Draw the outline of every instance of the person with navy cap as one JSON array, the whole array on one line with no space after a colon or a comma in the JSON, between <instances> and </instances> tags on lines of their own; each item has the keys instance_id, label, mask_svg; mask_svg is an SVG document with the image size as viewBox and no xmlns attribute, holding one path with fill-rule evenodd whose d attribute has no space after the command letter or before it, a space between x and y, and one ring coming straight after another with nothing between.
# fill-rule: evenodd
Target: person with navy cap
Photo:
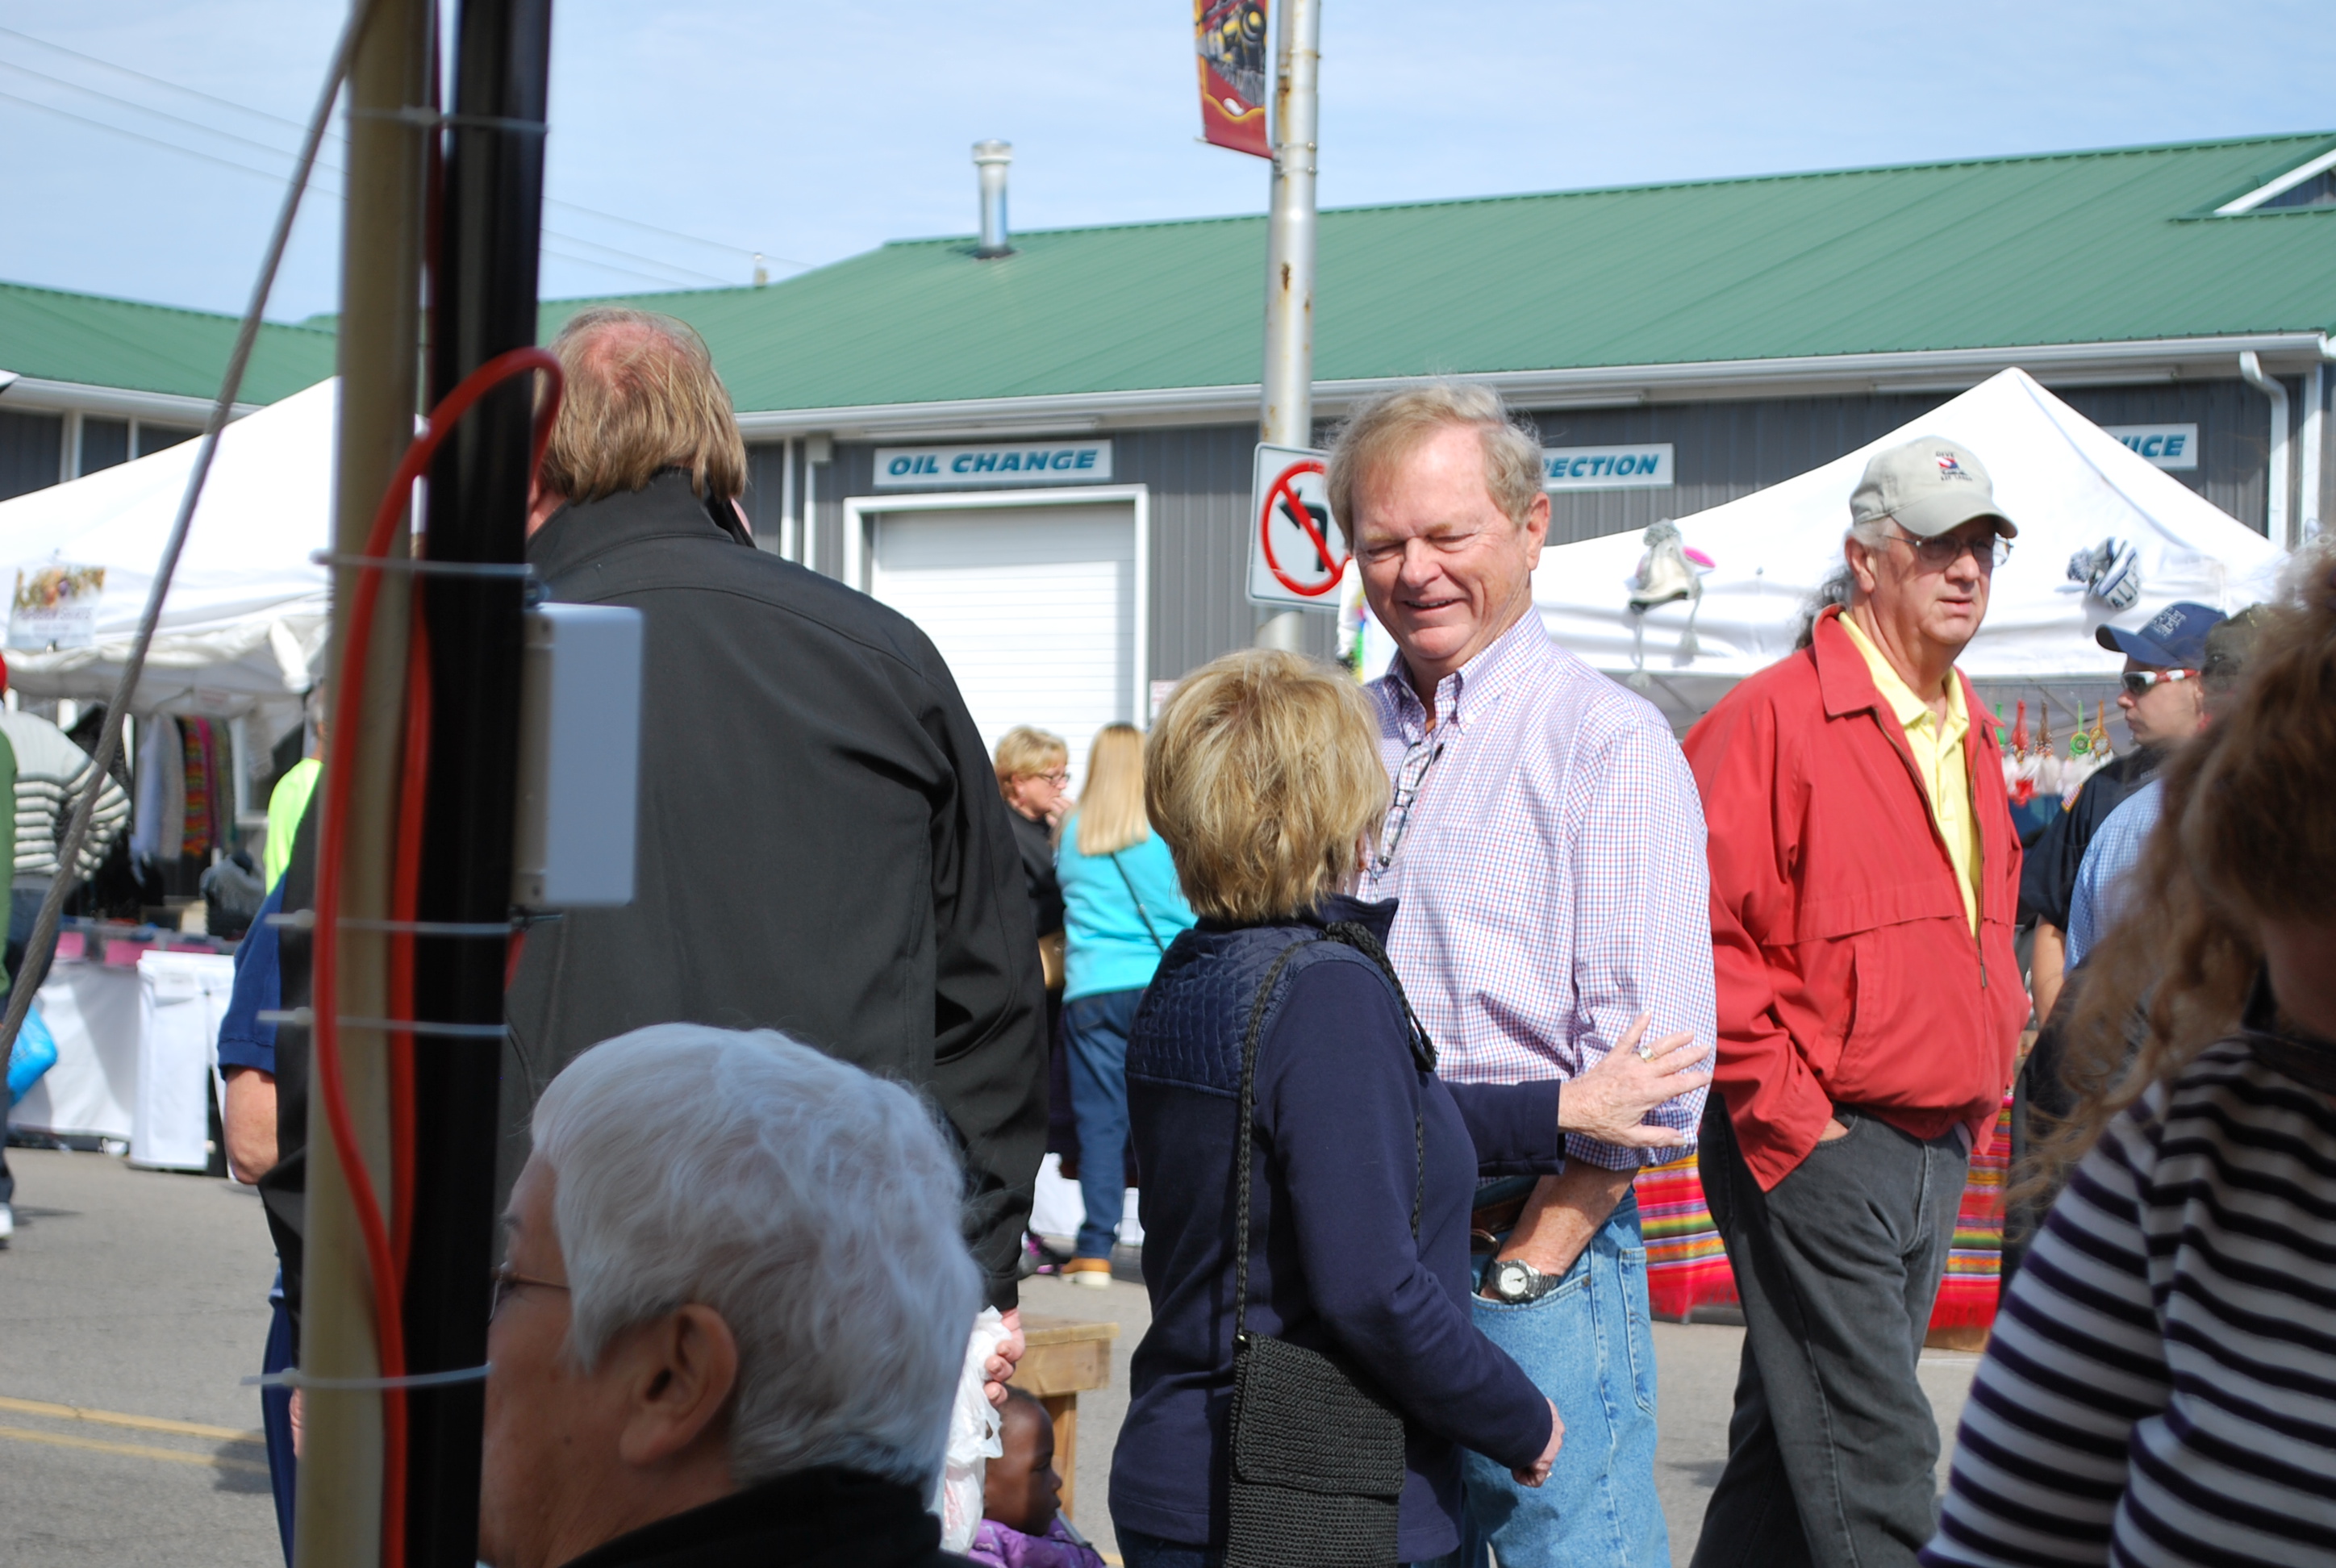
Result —
<instances>
[{"instance_id":1,"label":"person with navy cap","mask_svg":"<svg viewBox=\"0 0 2336 1568\"><path fill-rule=\"evenodd\" d=\"M2065 970L2066 939L2076 879L2087 848L2107 814L2149 781L2175 745L2203 728L2205 715L2199 676L2205 664L2207 634L2226 618L2205 605L2184 601L2167 605L2137 630L2105 624L2095 634L2100 647L2127 656L2118 706L2134 745L2086 780L2079 795L2029 849L2024 861L2020 898L2023 913L2036 920L2030 987L2039 1023L2049 1018L2060 994Z\"/></svg>"},{"instance_id":2,"label":"person with navy cap","mask_svg":"<svg viewBox=\"0 0 2336 1568\"><path fill-rule=\"evenodd\" d=\"M2021 901L2029 905L2031 885L2059 901L2049 909L2039 903L2031 985L2040 1032L2021 1066L2011 1122L2011 1156L2020 1164L2045 1130L2078 1111L2076 1096L2062 1078L2063 1039L2055 1014L2066 980L2095 938L2088 901L2106 874L2108 857L2130 864L2154 820L2156 770L2181 743L2206 727L2210 705L2228 702L2244 657L2245 629L2218 611L2192 601L2166 606L2137 631L2104 624L2095 634L2101 646L2127 656L2117 703L2136 746L2089 778L2077 799L2030 852ZM2008 1291L2057 1192L2024 1187L2008 1202L2000 1264L2000 1287Z\"/></svg>"}]
</instances>

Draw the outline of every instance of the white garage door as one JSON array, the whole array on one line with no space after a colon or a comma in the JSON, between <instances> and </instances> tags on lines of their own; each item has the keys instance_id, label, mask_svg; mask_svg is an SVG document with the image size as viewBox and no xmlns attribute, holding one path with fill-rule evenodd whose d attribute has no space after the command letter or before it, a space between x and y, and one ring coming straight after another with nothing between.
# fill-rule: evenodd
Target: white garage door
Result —
<instances>
[{"instance_id":1,"label":"white garage door","mask_svg":"<svg viewBox=\"0 0 2336 1568\"><path fill-rule=\"evenodd\" d=\"M1106 723L1133 719L1134 545L1133 507L1124 503L877 513L873 517L870 592L907 615L930 637L949 665L988 747L1017 724L1030 724L1066 738L1076 788L1092 736Z\"/></svg>"}]
</instances>

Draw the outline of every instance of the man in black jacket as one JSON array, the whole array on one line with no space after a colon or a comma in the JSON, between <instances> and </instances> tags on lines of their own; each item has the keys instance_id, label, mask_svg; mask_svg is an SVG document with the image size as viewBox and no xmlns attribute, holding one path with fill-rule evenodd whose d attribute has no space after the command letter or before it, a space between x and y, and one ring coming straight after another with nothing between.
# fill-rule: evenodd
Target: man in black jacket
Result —
<instances>
[{"instance_id":1,"label":"man in black jacket","mask_svg":"<svg viewBox=\"0 0 2336 1568\"><path fill-rule=\"evenodd\" d=\"M781 1030L844 1061L927 1091L957 1133L968 1171L968 1241L1000 1309L1015 1306L1016 1264L1044 1142L1046 1060L1041 977L1022 872L988 755L944 661L912 622L855 590L750 546L735 499L744 488L745 455L730 404L701 341L685 326L639 311L596 308L572 318L553 346L567 371L566 394L530 511L529 557L555 600L633 606L647 618L637 895L628 907L573 911L530 933L507 999L513 1044L506 1072L504 1188L515 1178L533 1100L564 1064L593 1043L647 1024L673 1021Z\"/></svg>"}]
</instances>

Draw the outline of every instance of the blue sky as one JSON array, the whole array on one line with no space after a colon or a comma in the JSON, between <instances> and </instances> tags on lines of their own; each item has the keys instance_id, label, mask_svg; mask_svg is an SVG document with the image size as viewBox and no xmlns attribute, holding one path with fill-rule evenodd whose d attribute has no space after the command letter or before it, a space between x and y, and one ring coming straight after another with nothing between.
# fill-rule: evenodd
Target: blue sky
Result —
<instances>
[{"instance_id":1,"label":"blue sky","mask_svg":"<svg viewBox=\"0 0 2336 1568\"><path fill-rule=\"evenodd\" d=\"M1321 200L1347 205L2336 127L2336 35L2323 5L2284 0L2007 0L1917 6L1798 0L1757 6L1692 0L1599 5L1494 0L1324 0ZM969 143L994 135L1015 142L1011 216L1021 229L1261 211L1265 165L1198 142L1188 0L1008 7L982 0L815 5L787 0L558 0L543 293L557 296L747 281L757 249L778 277L898 238L969 231L975 212ZM0 0L0 278L230 311L242 307L280 186L188 152L279 172L309 103L344 11L327 0ZM269 311L280 319L333 308L340 203L313 200Z\"/></svg>"}]
</instances>

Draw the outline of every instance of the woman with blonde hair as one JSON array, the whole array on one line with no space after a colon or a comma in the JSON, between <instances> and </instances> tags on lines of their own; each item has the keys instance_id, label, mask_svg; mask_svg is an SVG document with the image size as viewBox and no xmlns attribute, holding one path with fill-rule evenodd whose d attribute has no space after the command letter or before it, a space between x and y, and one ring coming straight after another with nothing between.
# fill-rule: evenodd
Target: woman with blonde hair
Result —
<instances>
[{"instance_id":1,"label":"woman with blonde hair","mask_svg":"<svg viewBox=\"0 0 2336 1568\"><path fill-rule=\"evenodd\" d=\"M1056 867L1066 909L1066 969L1062 1021L1069 1068L1084 1212L1073 1258L1061 1271L1071 1282L1099 1288L1109 1285L1111 1255L1124 1207L1128 1124L1124 1067L1128 1031L1140 999L1169 943L1194 921L1167 849L1150 830L1144 804L1144 736L1134 726L1122 723L1105 726L1093 741L1078 803L1058 830Z\"/></svg>"},{"instance_id":2,"label":"woman with blonde hair","mask_svg":"<svg viewBox=\"0 0 2336 1568\"><path fill-rule=\"evenodd\" d=\"M1134 1136L1144 1178L1145 1278L1153 1316L1133 1363L1131 1403L1114 1453L1109 1503L1129 1568L1426 1562L1460 1544L1461 1448L1475 1448L1538 1486L1558 1449L1562 1424L1529 1377L1471 1321L1469 1214L1479 1176L1556 1173L1566 1131L1630 1147L1679 1142L1678 1131L1640 1125L1653 1107L1689 1088L1700 1051L1685 1033L1642 1046L1645 1018L1582 1077L1507 1086L1445 1085L1381 946L1397 908L1346 896L1389 799L1374 718L1358 687L1339 672L1283 652L1226 656L1186 678L1163 711L1145 766L1148 810L1202 921L1173 944L1138 1012L1126 1058Z\"/></svg>"},{"instance_id":3,"label":"woman with blonde hair","mask_svg":"<svg viewBox=\"0 0 2336 1568\"><path fill-rule=\"evenodd\" d=\"M1967 1405L1939 1532L1922 1558L1929 1564L2336 1565L2336 552L2321 550L2302 599L2263 628L2239 699L2163 769L2163 813L2119 904L2126 913L2089 959L2070 1028L2067 1076L2080 1108L2045 1164L2068 1179L2007 1295Z\"/></svg>"}]
</instances>

